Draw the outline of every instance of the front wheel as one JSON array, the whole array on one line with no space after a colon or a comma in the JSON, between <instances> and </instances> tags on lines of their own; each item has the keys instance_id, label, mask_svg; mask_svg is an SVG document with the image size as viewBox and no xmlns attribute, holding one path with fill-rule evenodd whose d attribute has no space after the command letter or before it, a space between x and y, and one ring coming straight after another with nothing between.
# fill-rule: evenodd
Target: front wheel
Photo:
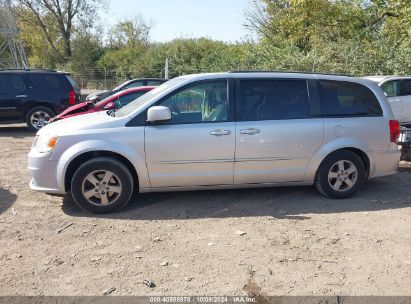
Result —
<instances>
[{"instance_id":1,"label":"front wheel","mask_svg":"<svg viewBox=\"0 0 411 304\"><path fill-rule=\"evenodd\" d=\"M81 165L74 174L71 183L71 191L74 200L79 207L90 212L103 214L118 211L126 206L130 200L133 190L133 178L128 168L123 163L113 158L99 157L88 161Z\"/></svg>"},{"instance_id":2,"label":"front wheel","mask_svg":"<svg viewBox=\"0 0 411 304\"><path fill-rule=\"evenodd\" d=\"M324 159L317 173L315 181L315 186L318 191L325 196L338 199L348 198L357 192L361 188L365 181L366 175L364 163L358 155L350 151L342 150L333 153Z\"/></svg>"},{"instance_id":3,"label":"front wheel","mask_svg":"<svg viewBox=\"0 0 411 304\"><path fill-rule=\"evenodd\" d=\"M39 106L31 109L27 112L25 119L28 126L30 130L35 131L37 131L49 123L50 119L55 116L55 114L50 108L43 106Z\"/></svg>"}]
</instances>

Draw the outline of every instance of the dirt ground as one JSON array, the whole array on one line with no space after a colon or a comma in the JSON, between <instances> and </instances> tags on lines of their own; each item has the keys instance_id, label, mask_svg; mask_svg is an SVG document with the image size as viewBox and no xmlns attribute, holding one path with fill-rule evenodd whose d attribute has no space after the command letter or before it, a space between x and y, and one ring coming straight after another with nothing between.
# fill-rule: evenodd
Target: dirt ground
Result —
<instances>
[{"instance_id":1,"label":"dirt ground","mask_svg":"<svg viewBox=\"0 0 411 304\"><path fill-rule=\"evenodd\" d=\"M411 171L403 167L396 176L380 178L368 182L361 193L351 199L338 201L322 198L312 187L257 189L155 194L146 194L135 197L132 204L120 213L102 216L91 215L79 210L68 196L63 199L31 191L28 186L29 178L26 159L33 137L23 125L11 126L0 126L0 295L100 295L111 288L111 295L244 295L248 294L279 295L411 295ZM142 283L146 279L152 281L156 287L149 287Z\"/></svg>"}]
</instances>

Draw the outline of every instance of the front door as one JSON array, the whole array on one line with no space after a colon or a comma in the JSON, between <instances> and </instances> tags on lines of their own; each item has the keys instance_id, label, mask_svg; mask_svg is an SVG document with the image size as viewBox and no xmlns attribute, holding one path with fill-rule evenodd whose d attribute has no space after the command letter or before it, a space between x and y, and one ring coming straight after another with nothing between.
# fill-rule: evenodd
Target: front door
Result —
<instances>
[{"instance_id":1,"label":"front door","mask_svg":"<svg viewBox=\"0 0 411 304\"><path fill-rule=\"evenodd\" d=\"M233 174L235 139L235 125L232 119L232 105L228 91L229 85L227 79L199 82L188 85L169 95L155 105L168 106L172 113L172 119L164 123L147 125L145 129L145 140L146 162L152 188L169 187L179 187L222 185L228 185L233 184Z\"/></svg>"},{"instance_id":2,"label":"front door","mask_svg":"<svg viewBox=\"0 0 411 304\"><path fill-rule=\"evenodd\" d=\"M254 80L239 80L236 98L236 145L234 179L235 184L271 183L284 182L294 182L303 181L306 168L311 157L323 141L323 119L314 117L319 115L319 104L310 103L308 95L308 82L303 79L258 79Z\"/></svg>"}]
</instances>

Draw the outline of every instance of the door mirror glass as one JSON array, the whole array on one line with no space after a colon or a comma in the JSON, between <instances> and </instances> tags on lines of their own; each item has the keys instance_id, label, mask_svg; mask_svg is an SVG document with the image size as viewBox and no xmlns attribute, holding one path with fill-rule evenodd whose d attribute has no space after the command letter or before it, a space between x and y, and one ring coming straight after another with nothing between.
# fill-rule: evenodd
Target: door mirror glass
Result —
<instances>
[{"instance_id":1,"label":"door mirror glass","mask_svg":"<svg viewBox=\"0 0 411 304\"><path fill-rule=\"evenodd\" d=\"M149 107L147 114L147 121L150 122L167 121L171 119L171 112L169 108L164 106L154 106L150 108Z\"/></svg>"}]
</instances>

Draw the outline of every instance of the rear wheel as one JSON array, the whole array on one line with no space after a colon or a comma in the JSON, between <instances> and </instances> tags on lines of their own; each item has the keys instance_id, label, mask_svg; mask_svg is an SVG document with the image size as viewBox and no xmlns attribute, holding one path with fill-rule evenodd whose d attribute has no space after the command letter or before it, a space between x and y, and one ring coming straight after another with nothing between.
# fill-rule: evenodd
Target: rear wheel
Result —
<instances>
[{"instance_id":1,"label":"rear wheel","mask_svg":"<svg viewBox=\"0 0 411 304\"><path fill-rule=\"evenodd\" d=\"M88 161L81 165L74 174L71 183L71 190L74 200L79 207L93 213L108 213L120 210L126 206L130 200L133 190L133 178L130 172L126 166L116 159L104 157L100 157Z\"/></svg>"},{"instance_id":2,"label":"rear wheel","mask_svg":"<svg viewBox=\"0 0 411 304\"><path fill-rule=\"evenodd\" d=\"M350 151L342 150L329 155L323 162L318 170L315 182L315 186L318 191L325 196L340 199L347 198L353 195L361 188L365 181L366 177L366 173L364 163L358 155Z\"/></svg>"},{"instance_id":3,"label":"rear wheel","mask_svg":"<svg viewBox=\"0 0 411 304\"><path fill-rule=\"evenodd\" d=\"M49 123L50 119L55 116L55 114L52 110L47 107L43 106L39 106L31 109L27 112L25 120L30 130L35 131L37 131Z\"/></svg>"}]
</instances>

